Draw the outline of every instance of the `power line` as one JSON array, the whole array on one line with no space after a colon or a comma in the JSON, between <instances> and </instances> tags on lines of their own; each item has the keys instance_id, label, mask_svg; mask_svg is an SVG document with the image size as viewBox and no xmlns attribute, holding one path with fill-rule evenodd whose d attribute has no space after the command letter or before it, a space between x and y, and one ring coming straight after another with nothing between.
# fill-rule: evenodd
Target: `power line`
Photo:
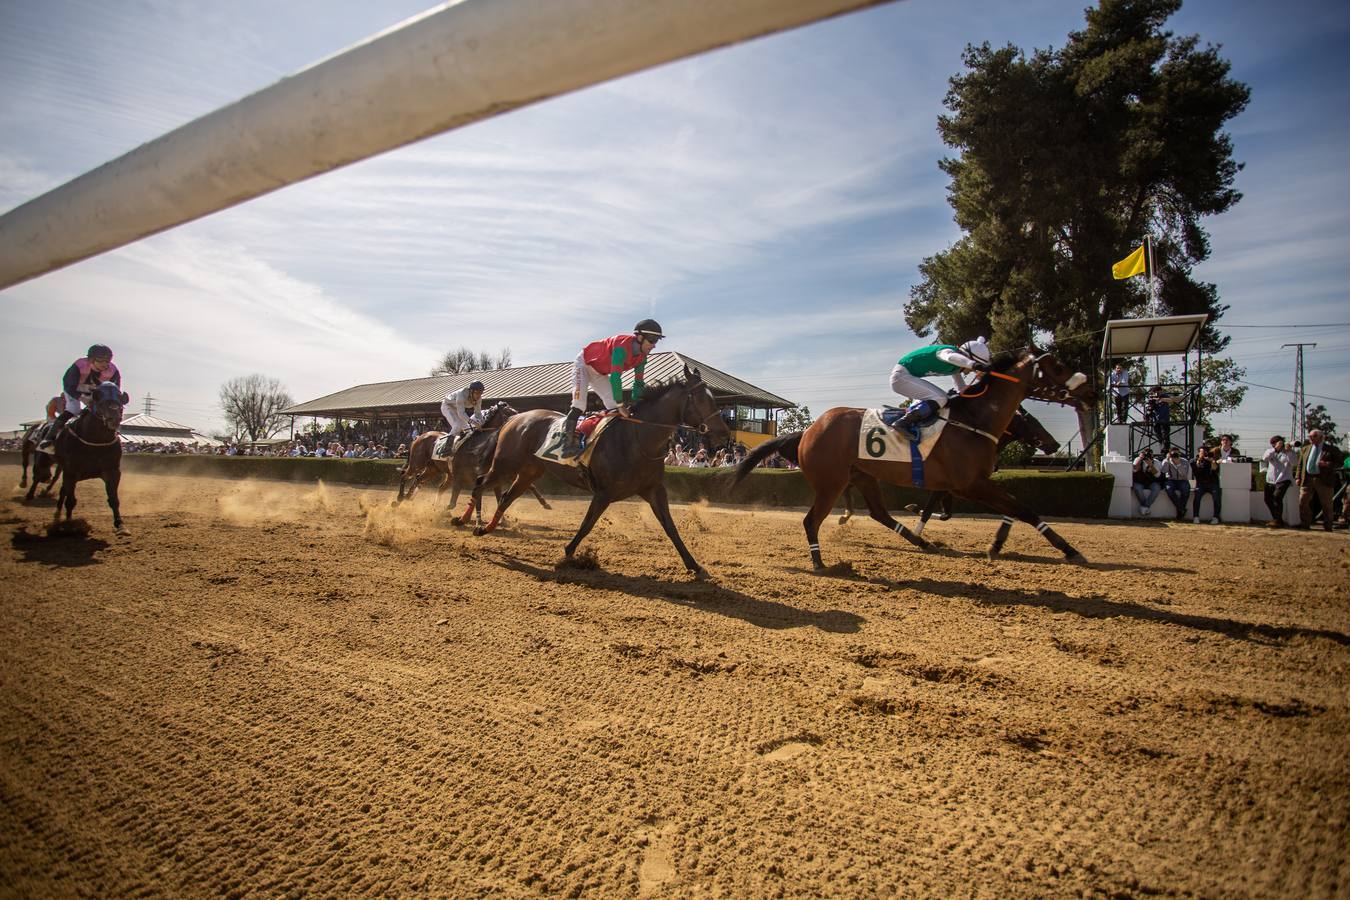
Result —
<instances>
[{"instance_id":1,"label":"power line","mask_svg":"<svg viewBox=\"0 0 1350 900\"><path fill-rule=\"evenodd\" d=\"M1253 387L1257 387L1292 394L1296 392L1289 389L1254 383L1239 379L1234 379L1241 383ZM1341 403L1350 403L1350 400L1308 393L1303 394L1307 397Z\"/></svg>"},{"instance_id":2,"label":"power line","mask_svg":"<svg viewBox=\"0 0 1350 900\"><path fill-rule=\"evenodd\" d=\"M1281 329L1304 328L1327 328L1350 327L1350 321L1340 323L1287 324L1272 325L1260 324L1246 324L1216 323L1215 327L1223 329L1230 328L1268 328Z\"/></svg>"}]
</instances>

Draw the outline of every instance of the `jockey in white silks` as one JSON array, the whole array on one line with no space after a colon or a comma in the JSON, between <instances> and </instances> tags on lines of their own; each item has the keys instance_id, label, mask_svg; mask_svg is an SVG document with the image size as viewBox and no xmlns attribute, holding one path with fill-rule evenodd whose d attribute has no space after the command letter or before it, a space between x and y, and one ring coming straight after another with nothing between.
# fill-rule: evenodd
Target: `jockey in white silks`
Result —
<instances>
[{"instance_id":1,"label":"jockey in white silks","mask_svg":"<svg viewBox=\"0 0 1350 900\"><path fill-rule=\"evenodd\" d=\"M892 390L906 397L920 401L894 424L895 429L918 440L916 424L946 406L949 400L948 392L927 380L925 376L940 375L951 375L958 391L965 390L966 384L963 374L987 370L991 360L991 353L983 336L959 345L935 344L914 350L902 357L892 371L890 382Z\"/></svg>"},{"instance_id":2,"label":"jockey in white silks","mask_svg":"<svg viewBox=\"0 0 1350 900\"><path fill-rule=\"evenodd\" d=\"M481 381L475 380L465 387L447 394L443 400L440 409L449 426L448 434L450 438L446 441L444 455L449 457L459 442L477 423L474 417L480 412L481 403L485 388Z\"/></svg>"}]
</instances>

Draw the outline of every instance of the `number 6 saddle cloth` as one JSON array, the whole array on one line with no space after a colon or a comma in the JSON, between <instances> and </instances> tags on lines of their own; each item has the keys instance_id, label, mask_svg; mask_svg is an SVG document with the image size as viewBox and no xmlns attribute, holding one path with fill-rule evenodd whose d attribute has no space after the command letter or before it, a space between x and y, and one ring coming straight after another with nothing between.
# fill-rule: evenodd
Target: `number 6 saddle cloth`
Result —
<instances>
[{"instance_id":1,"label":"number 6 saddle cloth","mask_svg":"<svg viewBox=\"0 0 1350 900\"><path fill-rule=\"evenodd\" d=\"M568 458L560 455L565 440L564 425L565 420L560 417L552 423L541 445L535 452L536 456L547 461L570 466L585 467L589 465L589 461L600 436L609 423L620 417L616 415L600 414L585 418L577 423L577 434L582 443L582 451L575 456Z\"/></svg>"},{"instance_id":2,"label":"number 6 saddle cloth","mask_svg":"<svg viewBox=\"0 0 1350 900\"><path fill-rule=\"evenodd\" d=\"M885 418L893 421L903 414L903 410L893 407L864 409L860 429L858 458L882 461L911 462L911 441L884 421ZM948 408L943 407L937 416L922 427L918 449L921 460L927 457L947 424Z\"/></svg>"}]
</instances>

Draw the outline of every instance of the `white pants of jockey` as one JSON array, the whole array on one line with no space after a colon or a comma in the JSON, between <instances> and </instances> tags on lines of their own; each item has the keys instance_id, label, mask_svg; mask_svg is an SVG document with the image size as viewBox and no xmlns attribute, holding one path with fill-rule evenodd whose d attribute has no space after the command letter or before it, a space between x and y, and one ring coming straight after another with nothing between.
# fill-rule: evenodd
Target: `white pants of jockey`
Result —
<instances>
[{"instance_id":1,"label":"white pants of jockey","mask_svg":"<svg viewBox=\"0 0 1350 900\"><path fill-rule=\"evenodd\" d=\"M440 408L443 415L449 425L448 433L452 441L461 433L470 427L469 418L460 410L443 401Z\"/></svg>"},{"instance_id":2,"label":"white pants of jockey","mask_svg":"<svg viewBox=\"0 0 1350 900\"><path fill-rule=\"evenodd\" d=\"M584 413L587 405L587 391L594 392L601 400L607 412L618 408L612 397L612 389L609 376L595 371L584 361L584 352L578 354L574 363L571 405L572 408Z\"/></svg>"},{"instance_id":3,"label":"white pants of jockey","mask_svg":"<svg viewBox=\"0 0 1350 900\"><path fill-rule=\"evenodd\" d=\"M937 404L938 408L946 407L949 399L947 392L926 379L913 375L902 365L896 365L892 371L890 383L892 390L901 395L916 400L930 400Z\"/></svg>"},{"instance_id":4,"label":"white pants of jockey","mask_svg":"<svg viewBox=\"0 0 1350 900\"><path fill-rule=\"evenodd\" d=\"M79 414L83 408L83 404L80 398L63 392L64 406L65 411L75 415Z\"/></svg>"}]
</instances>

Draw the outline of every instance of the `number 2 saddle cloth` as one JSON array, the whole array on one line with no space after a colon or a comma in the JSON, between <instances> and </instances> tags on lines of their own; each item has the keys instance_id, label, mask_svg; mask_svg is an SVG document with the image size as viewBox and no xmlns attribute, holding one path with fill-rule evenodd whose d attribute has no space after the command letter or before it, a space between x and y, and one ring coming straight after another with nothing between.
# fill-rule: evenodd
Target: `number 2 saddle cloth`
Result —
<instances>
[{"instance_id":1,"label":"number 2 saddle cloth","mask_svg":"<svg viewBox=\"0 0 1350 900\"><path fill-rule=\"evenodd\" d=\"M858 458L882 461L908 462L912 460L911 441L887 423L896 421L905 411L899 407L889 407L864 409L860 429ZM928 457L947 423L948 408L943 407L937 415L924 423L921 428L918 450L921 459Z\"/></svg>"},{"instance_id":2,"label":"number 2 saddle cloth","mask_svg":"<svg viewBox=\"0 0 1350 900\"><path fill-rule=\"evenodd\" d=\"M562 457L561 451L565 443L564 418L560 417L552 423L541 445L535 452L536 457L559 464L581 467L588 466L592 454L601 434L610 423L620 417L603 413L587 417L577 423L577 434L582 446L581 452L572 457Z\"/></svg>"}]
</instances>

